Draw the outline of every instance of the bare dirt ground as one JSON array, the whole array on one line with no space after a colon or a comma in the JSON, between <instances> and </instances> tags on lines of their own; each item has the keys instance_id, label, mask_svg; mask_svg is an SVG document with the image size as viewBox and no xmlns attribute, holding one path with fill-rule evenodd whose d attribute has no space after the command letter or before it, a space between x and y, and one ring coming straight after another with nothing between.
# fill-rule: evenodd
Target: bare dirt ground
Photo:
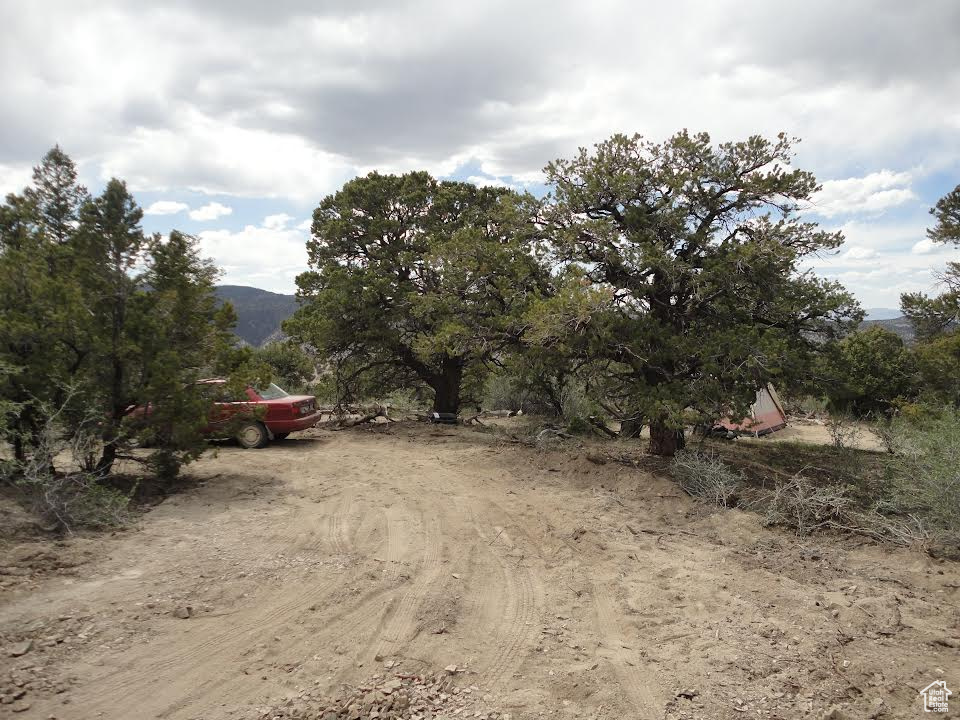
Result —
<instances>
[{"instance_id":1,"label":"bare dirt ground","mask_svg":"<svg viewBox=\"0 0 960 720\"><path fill-rule=\"evenodd\" d=\"M826 424L821 420L791 418L790 423L783 429L758 438L743 436L739 438L737 442L757 442L761 443L792 442L799 442L818 445L831 445L833 441ZM884 445L865 423L857 423L845 441L847 447L865 450L881 452L885 451Z\"/></svg>"},{"instance_id":2,"label":"bare dirt ground","mask_svg":"<svg viewBox=\"0 0 960 720\"><path fill-rule=\"evenodd\" d=\"M621 464L596 465L575 449L538 450L509 444L473 429L401 423L338 432L320 431L255 452L227 446L189 469L198 484L152 509L137 528L111 536L68 539L60 544L26 539L0 546L0 717L122 720L287 717L282 711L264 712L306 692L336 696L343 685L361 686L376 675L435 673L456 664L448 695L471 699L467 709L434 717L535 718L898 718L923 716L919 689L938 679L960 687L960 570L957 565L848 537L804 539L762 527L753 514L707 508L682 495L672 482Z\"/></svg>"}]
</instances>

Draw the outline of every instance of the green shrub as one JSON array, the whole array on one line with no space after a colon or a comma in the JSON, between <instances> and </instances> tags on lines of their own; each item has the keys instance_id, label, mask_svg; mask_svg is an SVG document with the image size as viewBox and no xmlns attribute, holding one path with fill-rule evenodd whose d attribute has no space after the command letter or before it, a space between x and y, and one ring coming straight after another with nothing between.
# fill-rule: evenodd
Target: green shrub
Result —
<instances>
[{"instance_id":1,"label":"green shrub","mask_svg":"<svg viewBox=\"0 0 960 720\"><path fill-rule=\"evenodd\" d=\"M960 329L935 338L916 347L915 352L918 369L922 380L923 392L935 402L960 407Z\"/></svg>"},{"instance_id":2,"label":"green shrub","mask_svg":"<svg viewBox=\"0 0 960 720\"><path fill-rule=\"evenodd\" d=\"M831 410L861 416L878 415L888 412L903 398L915 396L917 390L915 382L915 361L910 351L899 336L878 326L874 326L867 330L854 333L839 342L825 361L822 370L827 379L825 389Z\"/></svg>"},{"instance_id":3,"label":"green shrub","mask_svg":"<svg viewBox=\"0 0 960 720\"><path fill-rule=\"evenodd\" d=\"M397 389L385 396L379 404L400 412L415 413L419 413L425 411L430 405L430 401L422 397L416 390L402 389Z\"/></svg>"},{"instance_id":4,"label":"green shrub","mask_svg":"<svg viewBox=\"0 0 960 720\"><path fill-rule=\"evenodd\" d=\"M582 383L570 379L565 384L560 396L561 411L564 418L572 418L577 417L584 418L592 416L607 416L606 412L602 410L596 401L590 397Z\"/></svg>"},{"instance_id":5,"label":"green shrub","mask_svg":"<svg viewBox=\"0 0 960 720\"><path fill-rule=\"evenodd\" d=\"M256 359L267 364L271 369L273 376L273 381L289 392L294 393L305 391L316 375L316 368L314 360L301 346L291 341L270 343L256 350L254 354Z\"/></svg>"},{"instance_id":6,"label":"green shrub","mask_svg":"<svg viewBox=\"0 0 960 720\"><path fill-rule=\"evenodd\" d=\"M566 427L568 433L576 435L593 435L598 433L598 429L585 418L576 414L568 420Z\"/></svg>"},{"instance_id":7,"label":"green shrub","mask_svg":"<svg viewBox=\"0 0 960 720\"><path fill-rule=\"evenodd\" d=\"M528 414L558 416L558 409L553 399L549 397L542 386L528 381L522 376L508 372L496 372L487 377L482 392L482 407L491 410L505 410L515 412L522 411Z\"/></svg>"},{"instance_id":8,"label":"green shrub","mask_svg":"<svg viewBox=\"0 0 960 720\"><path fill-rule=\"evenodd\" d=\"M952 409L935 412L928 409L918 420L919 410L909 417L901 416L893 421L892 428L894 457L890 461L888 473L888 492L890 501L898 512L922 518L934 535L947 539L960 539L960 412Z\"/></svg>"}]
</instances>

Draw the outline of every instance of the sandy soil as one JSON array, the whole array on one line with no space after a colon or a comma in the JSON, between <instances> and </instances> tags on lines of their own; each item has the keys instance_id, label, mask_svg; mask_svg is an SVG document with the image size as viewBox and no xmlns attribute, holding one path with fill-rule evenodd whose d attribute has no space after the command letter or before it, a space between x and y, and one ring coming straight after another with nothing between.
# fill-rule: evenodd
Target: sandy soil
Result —
<instances>
[{"instance_id":1,"label":"sandy soil","mask_svg":"<svg viewBox=\"0 0 960 720\"><path fill-rule=\"evenodd\" d=\"M112 536L4 546L0 564L0 717L121 720L253 718L307 689L334 694L342 684L359 684L376 674L432 672L457 664L454 681L479 698L476 718L895 718L923 716L919 689L940 678L960 693L960 570L956 565L850 538L798 539L787 533L764 529L750 513L709 509L680 494L671 482L619 464L596 465L574 448L539 450L507 444L474 430L400 423L338 432L320 431L255 452L227 446L190 469L199 484L151 510L138 528ZM188 605L191 617L175 617Z\"/></svg>"},{"instance_id":2,"label":"sandy soil","mask_svg":"<svg viewBox=\"0 0 960 720\"><path fill-rule=\"evenodd\" d=\"M817 419L808 419L791 418L787 426L777 431L758 438L743 436L738 438L738 442L798 442L819 445L830 445L834 442L824 421ZM872 432L867 424L859 422L851 432L851 436L846 439L848 446L856 449L883 452L885 448L881 440Z\"/></svg>"}]
</instances>

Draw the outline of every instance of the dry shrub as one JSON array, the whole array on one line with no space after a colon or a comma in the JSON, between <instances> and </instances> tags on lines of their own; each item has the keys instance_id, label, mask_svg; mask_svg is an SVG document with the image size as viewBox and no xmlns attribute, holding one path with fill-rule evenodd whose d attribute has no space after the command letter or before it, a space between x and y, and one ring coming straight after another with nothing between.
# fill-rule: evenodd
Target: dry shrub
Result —
<instances>
[{"instance_id":1,"label":"dry shrub","mask_svg":"<svg viewBox=\"0 0 960 720\"><path fill-rule=\"evenodd\" d=\"M833 415L826 421L826 427L831 437L832 442L835 448L844 449L855 447L861 438L862 432L854 419L846 415Z\"/></svg>"},{"instance_id":2,"label":"dry shrub","mask_svg":"<svg viewBox=\"0 0 960 720\"><path fill-rule=\"evenodd\" d=\"M905 546L927 546L931 534L922 519L915 515L890 515L881 511L890 509L877 506L866 512L858 506L846 486L820 486L799 473L791 478L777 483L773 490L760 492L751 503L751 508L763 514L766 526L774 525L792 528L799 535L806 535L823 530L846 531Z\"/></svg>"},{"instance_id":3,"label":"dry shrub","mask_svg":"<svg viewBox=\"0 0 960 720\"><path fill-rule=\"evenodd\" d=\"M900 449L900 440L899 435L893 423L887 419L883 419L873 424L870 429L876 438L880 441L886 452L892 455L897 453Z\"/></svg>"},{"instance_id":4,"label":"dry shrub","mask_svg":"<svg viewBox=\"0 0 960 720\"><path fill-rule=\"evenodd\" d=\"M880 540L892 542L899 545L924 549L929 547L934 534L926 522L916 515L910 514L902 517L886 515L876 511L856 514L857 531Z\"/></svg>"},{"instance_id":5,"label":"dry shrub","mask_svg":"<svg viewBox=\"0 0 960 720\"><path fill-rule=\"evenodd\" d=\"M691 450L684 450L677 453L671 464L671 473L685 492L692 496L723 507L736 506L739 493L743 484L743 477L714 455Z\"/></svg>"},{"instance_id":6,"label":"dry shrub","mask_svg":"<svg viewBox=\"0 0 960 720\"><path fill-rule=\"evenodd\" d=\"M103 529L117 527L127 523L130 518L129 506L130 495L107 485L99 475L91 470L99 446L94 422L81 422L73 432L65 435L59 424L59 412L46 412L46 423L32 440L27 459L19 463L10 463L5 467L6 481L17 490L27 508L55 529L68 532L81 528ZM55 467L53 459L68 453L72 459L70 470L62 471Z\"/></svg>"},{"instance_id":7,"label":"dry shrub","mask_svg":"<svg viewBox=\"0 0 960 720\"><path fill-rule=\"evenodd\" d=\"M130 521L129 505L130 497L119 490L103 485L97 477L89 473L76 472L41 475L24 474L17 483L31 511L56 528L68 532L81 528L107 529L121 526Z\"/></svg>"},{"instance_id":8,"label":"dry shrub","mask_svg":"<svg viewBox=\"0 0 960 720\"><path fill-rule=\"evenodd\" d=\"M772 491L763 492L753 504L764 514L766 525L778 525L791 527L801 534L807 534L823 528L847 527L854 504L844 487L818 487L807 478L798 474L788 480L778 482Z\"/></svg>"},{"instance_id":9,"label":"dry shrub","mask_svg":"<svg viewBox=\"0 0 960 720\"><path fill-rule=\"evenodd\" d=\"M547 425L538 430L535 435L531 444L540 449L546 449L558 446L565 440L572 439L571 435L556 427Z\"/></svg>"}]
</instances>

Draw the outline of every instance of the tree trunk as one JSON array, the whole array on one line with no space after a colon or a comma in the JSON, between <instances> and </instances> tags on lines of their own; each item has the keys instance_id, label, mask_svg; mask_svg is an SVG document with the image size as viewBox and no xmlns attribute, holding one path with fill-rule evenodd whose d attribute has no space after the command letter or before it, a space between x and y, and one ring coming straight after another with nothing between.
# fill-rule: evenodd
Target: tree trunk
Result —
<instances>
[{"instance_id":1,"label":"tree trunk","mask_svg":"<svg viewBox=\"0 0 960 720\"><path fill-rule=\"evenodd\" d=\"M684 429L676 429L669 426L662 420L658 420L651 423L650 430L650 441L649 450L651 454L666 457L671 457L675 455L677 451L683 449L685 445Z\"/></svg>"},{"instance_id":2,"label":"tree trunk","mask_svg":"<svg viewBox=\"0 0 960 720\"><path fill-rule=\"evenodd\" d=\"M561 418L564 416L563 399L563 393L566 382L566 376L561 373L552 377L548 375L542 379L541 384L548 401L556 416Z\"/></svg>"},{"instance_id":3,"label":"tree trunk","mask_svg":"<svg viewBox=\"0 0 960 720\"><path fill-rule=\"evenodd\" d=\"M104 477L110 474L118 452L119 436L125 408L129 405L124 401L124 365L121 354L125 316L125 298L120 284L115 291L113 300L111 336L111 371L110 392L111 412L103 430L102 436L104 444L103 453L97 465L97 473ZM123 264L118 250L114 252L115 273L121 278Z\"/></svg>"},{"instance_id":4,"label":"tree trunk","mask_svg":"<svg viewBox=\"0 0 960 720\"><path fill-rule=\"evenodd\" d=\"M96 473L102 477L106 477L111 473L113 465L116 460L118 449L116 440L105 442L101 456L96 466Z\"/></svg>"},{"instance_id":5,"label":"tree trunk","mask_svg":"<svg viewBox=\"0 0 960 720\"><path fill-rule=\"evenodd\" d=\"M443 364L441 374L435 376L431 385L435 392L433 407L434 412L457 414L460 406L460 394L463 371L462 365L456 361L448 361Z\"/></svg>"},{"instance_id":6,"label":"tree trunk","mask_svg":"<svg viewBox=\"0 0 960 720\"><path fill-rule=\"evenodd\" d=\"M19 433L14 436L13 442L14 448L14 457L17 463L24 463L26 460L26 447L22 436Z\"/></svg>"},{"instance_id":7,"label":"tree trunk","mask_svg":"<svg viewBox=\"0 0 960 720\"><path fill-rule=\"evenodd\" d=\"M626 438L635 438L639 437L644 426L644 419L642 413L635 412L628 417L623 419L621 423L620 436Z\"/></svg>"}]
</instances>

